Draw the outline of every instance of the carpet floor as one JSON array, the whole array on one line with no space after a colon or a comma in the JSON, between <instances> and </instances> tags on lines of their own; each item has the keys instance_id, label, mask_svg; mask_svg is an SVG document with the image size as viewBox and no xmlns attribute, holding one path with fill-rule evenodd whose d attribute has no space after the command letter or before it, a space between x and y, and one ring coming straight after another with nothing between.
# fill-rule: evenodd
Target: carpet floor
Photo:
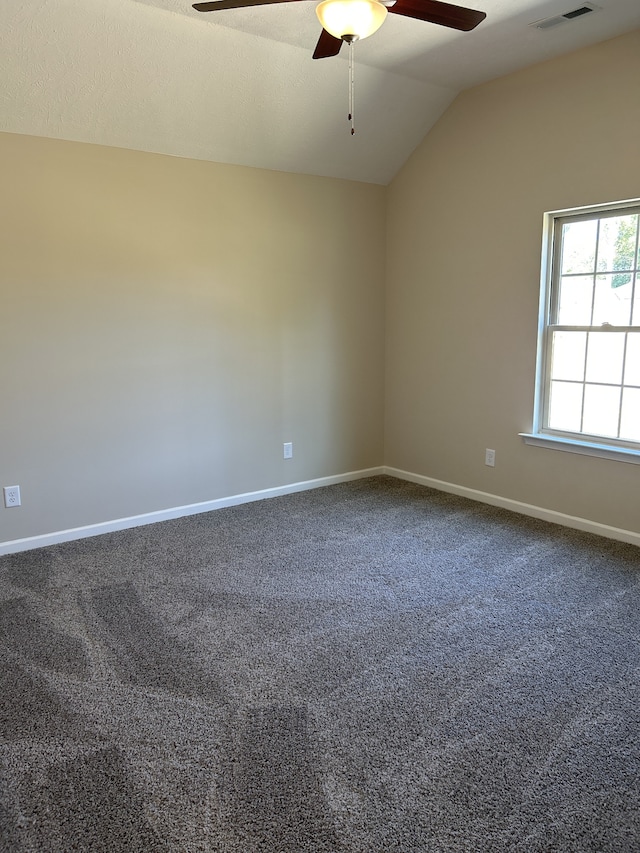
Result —
<instances>
[{"instance_id":1,"label":"carpet floor","mask_svg":"<svg viewBox=\"0 0 640 853\"><path fill-rule=\"evenodd\" d=\"M640 549L534 520L387 477L376 477L0 558L0 851L52 851L264 853L488 853L497 851L598 853L640 851Z\"/></svg>"}]
</instances>

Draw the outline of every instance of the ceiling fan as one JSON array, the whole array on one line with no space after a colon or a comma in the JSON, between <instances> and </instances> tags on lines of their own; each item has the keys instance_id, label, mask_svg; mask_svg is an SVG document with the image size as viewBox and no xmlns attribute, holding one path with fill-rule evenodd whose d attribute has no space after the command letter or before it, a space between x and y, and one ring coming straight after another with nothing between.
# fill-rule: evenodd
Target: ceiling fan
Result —
<instances>
[{"instance_id":1,"label":"ceiling fan","mask_svg":"<svg viewBox=\"0 0 640 853\"><path fill-rule=\"evenodd\" d=\"M323 28L313 54L314 59L336 56L340 51L343 41L351 44L376 32L384 21L388 12L448 27L465 32L473 29L485 19L486 13L436 0L322 0L318 6L316 12ZM206 0L192 5L196 11L205 12L274 4L282 2L301 2L301 0Z\"/></svg>"}]
</instances>

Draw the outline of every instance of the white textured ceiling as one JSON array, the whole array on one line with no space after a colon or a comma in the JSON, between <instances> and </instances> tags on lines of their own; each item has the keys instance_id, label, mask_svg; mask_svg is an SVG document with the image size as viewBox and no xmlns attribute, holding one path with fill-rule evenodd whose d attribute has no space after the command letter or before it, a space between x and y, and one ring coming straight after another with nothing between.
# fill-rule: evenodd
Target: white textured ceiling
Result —
<instances>
[{"instance_id":1,"label":"white textured ceiling","mask_svg":"<svg viewBox=\"0 0 640 853\"><path fill-rule=\"evenodd\" d=\"M315 61L310 57L320 32L313 0L206 14L198 13L184 0L0 0L0 130L81 141L208 160L387 184L460 90L526 66L640 28L640 0L598 0L599 11L545 31L530 27L530 23L578 8L582 0L480 0L466 4L486 12L488 18L469 34L390 14L376 35L356 45L356 136L350 136L347 118L348 84L346 48L339 57Z\"/></svg>"}]
</instances>

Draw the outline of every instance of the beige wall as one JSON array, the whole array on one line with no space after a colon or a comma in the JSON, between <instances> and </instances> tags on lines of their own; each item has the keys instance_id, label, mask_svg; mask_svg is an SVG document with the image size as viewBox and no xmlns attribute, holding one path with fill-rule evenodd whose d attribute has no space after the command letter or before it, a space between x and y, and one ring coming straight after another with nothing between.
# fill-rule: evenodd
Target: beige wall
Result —
<instances>
[{"instance_id":1,"label":"beige wall","mask_svg":"<svg viewBox=\"0 0 640 853\"><path fill-rule=\"evenodd\" d=\"M377 186L243 168L18 135L0 134L2 200L0 218L0 386L2 393L0 485L21 485L23 507L0 511L0 542L365 468L381 464L383 419L383 317L385 189ZM294 441L294 459L282 461L282 442Z\"/></svg>"},{"instance_id":2,"label":"beige wall","mask_svg":"<svg viewBox=\"0 0 640 853\"><path fill-rule=\"evenodd\" d=\"M640 31L480 86L459 96L390 186L388 221L386 464L443 481L640 533L640 466L526 446L517 434L532 428L542 218L545 211L640 196ZM484 466L484 449L496 449L496 469Z\"/></svg>"},{"instance_id":3,"label":"beige wall","mask_svg":"<svg viewBox=\"0 0 640 853\"><path fill-rule=\"evenodd\" d=\"M236 167L1 133L2 204L0 208L0 387L2 391L0 485L21 485L24 506L0 512L0 542L382 465L639 533L640 466L524 446L517 433L531 429L542 216L547 210L640 196L640 33L635 33L469 90L456 100L387 190L377 186ZM294 441L294 460L282 461L282 441ZM483 465L486 446L497 451L496 469Z\"/></svg>"}]
</instances>

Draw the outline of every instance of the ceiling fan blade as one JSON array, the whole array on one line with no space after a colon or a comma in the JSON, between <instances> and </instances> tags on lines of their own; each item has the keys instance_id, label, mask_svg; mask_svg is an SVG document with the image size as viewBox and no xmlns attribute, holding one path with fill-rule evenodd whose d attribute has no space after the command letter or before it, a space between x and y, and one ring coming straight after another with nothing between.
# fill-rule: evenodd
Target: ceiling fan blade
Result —
<instances>
[{"instance_id":1,"label":"ceiling fan blade","mask_svg":"<svg viewBox=\"0 0 640 853\"><path fill-rule=\"evenodd\" d=\"M470 31L485 19L487 13L435 0L398 0L394 4L388 7L389 12L463 31Z\"/></svg>"},{"instance_id":2,"label":"ceiling fan blade","mask_svg":"<svg viewBox=\"0 0 640 853\"><path fill-rule=\"evenodd\" d=\"M209 12L219 10L224 10L263 5L268 5L285 2L297 2L300 0L207 0L207 2L201 2L193 4L193 8L197 11L202 12Z\"/></svg>"},{"instance_id":3,"label":"ceiling fan blade","mask_svg":"<svg viewBox=\"0 0 640 853\"><path fill-rule=\"evenodd\" d=\"M338 55L342 46L343 41L323 29L320 36L313 54L313 59L317 59L330 57Z\"/></svg>"}]
</instances>

